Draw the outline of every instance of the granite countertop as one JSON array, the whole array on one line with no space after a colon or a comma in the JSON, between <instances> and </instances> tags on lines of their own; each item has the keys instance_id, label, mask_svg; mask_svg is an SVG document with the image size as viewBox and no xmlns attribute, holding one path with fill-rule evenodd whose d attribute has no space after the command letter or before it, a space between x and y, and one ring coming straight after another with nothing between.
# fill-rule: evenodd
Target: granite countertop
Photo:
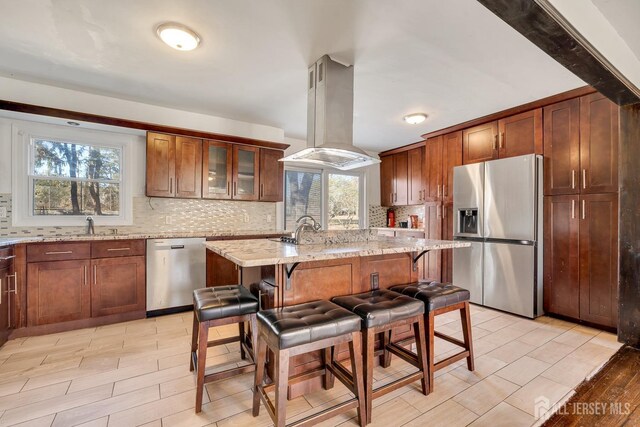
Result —
<instances>
[{"instance_id":1,"label":"granite countertop","mask_svg":"<svg viewBox=\"0 0 640 427\"><path fill-rule=\"evenodd\" d=\"M435 250L465 247L471 246L469 242L420 239L404 239L379 237L374 240L344 243L324 244L295 245L268 239L244 240L212 241L205 243L206 248L242 267L254 267L258 266L324 260L362 256L367 256Z\"/></svg>"},{"instance_id":2,"label":"granite countertop","mask_svg":"<svg viewBox=\"0 0 640 427\"><path fill-rule=\"evenodd\" d=\"M423 233L425 232L424 228L410 228L390 227L372 227L370 228L375 230L390 231L411 232L418 232Z\"/></svg>"},{"instance_id":3,"label":"granite countertop","mask_svg":"<svg viewBox=\"0 0 640 427\"><path fill-rule=\"evenodd\" d=\"M45 242L46 243L60 242L79 241L115 240L140 239L186 238L193 237L203 237L207 238L214 237L232 237L291 234L280 230L229 230L212 232L205 231L201 232L173 232L151 233L115 234L73 235L35 236L28 236L0 238L0 246L7 246L16 244Z\"/></svg>"}]
</instances>

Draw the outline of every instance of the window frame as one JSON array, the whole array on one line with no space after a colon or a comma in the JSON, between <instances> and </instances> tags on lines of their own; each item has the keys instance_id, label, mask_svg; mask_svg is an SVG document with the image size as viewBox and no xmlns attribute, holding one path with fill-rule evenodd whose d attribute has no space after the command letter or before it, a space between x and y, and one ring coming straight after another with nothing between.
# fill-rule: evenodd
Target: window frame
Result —
<instances>
[{"instance_id":1,"label":"window frame","mask_svg":"<svg viewBox=\"0 0 640 427\"><path fill-rule=\"evenodd\" d=\"M118 182L120 187L120 214L116 216L108 216L92 215L96 225L113 226L132 225L133 221L132 204L132 180L130 175L131 141L136 137L132 135L88 129L67 128L63 126L38 123L14 122L12 126L12 158L13 162L12 185L12 226L36 227L51 226L85 226L87 215L33 215L33 179L40 179L34 173L34 146L36 140L47 140L58 142L118 149L120 153L120 176L119 181L104 180L106 182ZM88 182L93 181L82 178L72 179L61 177L65 181ZM99 182L103 180L94 180Z\"/></svg>"},{"instance_id":2,"label":"window frame","mask_svg":"<svg viewBox=\"0 0 640 427\"><path fill-rule=\"evenodd\" d=\"M321 177L321 218L319 219L322 226L322 230L328 230L328 186L329 174L356 176L359 178L359 206L358 210L359 222L359 229L366 229L368 226L368 218L367 211L364 206L367 206L366 179L366 173L363 171L346 171L330 168L316 168L300 167L292 165L285 165L284 172L283 192L284 196L282 212L283 212L283 229L286 231L294 231L295 229L287 229L286 212L286 171L320 173Z\"/></svg>"}]
</instances>

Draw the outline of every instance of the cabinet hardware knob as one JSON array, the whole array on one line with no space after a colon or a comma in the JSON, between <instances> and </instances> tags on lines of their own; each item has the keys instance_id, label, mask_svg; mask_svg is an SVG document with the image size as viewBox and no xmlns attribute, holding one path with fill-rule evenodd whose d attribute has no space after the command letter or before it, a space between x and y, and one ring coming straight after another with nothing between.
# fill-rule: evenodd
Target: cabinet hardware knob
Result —
<instances>
[{"instance_id":1,"label":"cabinet hardware knob","mask_svg":"<svg viewBox=\"0 0 640 427\"><path fill-rule=\"evenodd\" d=\"M72 251L53 251L49 252L45 252L45 255L56 255L67 254L71 254L74 252Z\"/></svg>"},{"instance_id":2,"label":"cabinet hardware knob","mask_svg":"<svg viewBox=\"0 0 640 427\"><path fill-rule=\"evenodd\" d=\"M585 201L583 198L582 203L582 218L583 220L586 219L586 208Z\"/></svg>"},{"instance_id":3,"label":"cabinet hardware knob","mask_svg":"<svg viewBox=\"0 0 640 427\"><path fill-rule=\"evenodd\" d=\"M127 251L131 249L129 247L125 247L123 248L108 248L107 251Z\"/></svg>"},{"instance_id":4,"label":"cabinet hardware knob","mask_svg":"<svg viewBox=\"0 0 640 427\"><path fill-rule=\"evenodd\" d=\"M6 261L12 259L16 257L16 255L9 255L11 256L0 257L0 261Z\"/></svg>"},{"instance_id":5,"label":"cabinet hardware knob","mask_svg":"<svg viewBox=\"0 0 640 427\"><path fill-rule=\"evenodd\" d=\"M586 189L586 169L583 168L582 171L582 177L583 189Z\"/></svg>"},{"instance_id":6,"label":"cabinet hardware knob","mask_svg":"<svg viewBox=\"0 0 640 427\"><path fill-rule=\"evenodd\" d=\"M575 189L575 170L572 169L571 174L571 188L574 189Z\"/></svg>"}]
</instances>

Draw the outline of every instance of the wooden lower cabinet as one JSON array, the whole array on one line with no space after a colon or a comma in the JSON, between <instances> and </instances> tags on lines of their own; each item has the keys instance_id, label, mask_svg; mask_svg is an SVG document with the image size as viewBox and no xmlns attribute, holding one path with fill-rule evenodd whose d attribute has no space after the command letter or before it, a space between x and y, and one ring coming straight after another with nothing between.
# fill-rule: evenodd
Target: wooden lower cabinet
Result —
<instances>
[{"instance_id":1,"label":"wooden lower cabinet","mask_svg":"<svg viewBox=\"0 0 640 427\"><path fill-rule=\"evenodd\" d=\"M90 260L53 261L47 262L29 263L27 267L27 326L35 326L84 319L91 316L91 291L88 277L90 268Z\"/></svg>"},{"instance_id":2,"label":"wooden lower cabinet","mask_svg":"<svg viewBox=\"0 0 640 427\"><path fill-rule=\"evenodd\" d=\"M96 317L117 314L134 311L144 311L146 306L145 295L145 256L136 256L134 257L124 257L97 259L91 261L92 282L91 287L91 316Z\"/></svg>"},{"instance_id":3,"label":"wooden lower cabinet","mask_svg":"<svg viewBox=\"0 0 640 427\"><path fill-rule=\"evenodd\" d=\"M580 267L579 250L579 233L580 229L579 208L579 195L567 195L565 196L548 196L544 198L544 215L545 221L543 246L544 250L544 309L548 312L574 318L580 318L579 305L579 271Z\"/></svg>"},{"instance_id":4,"label":"wooden lower cabinet","mask_svg":"<svg viewBox=\"0 0 640 427\"><path fill-rule=\"evenodd\" d=\"M206 287L219 286L235 285L239 283L239 272L236 264L217 254L211 251L206 251Z\"/></svg>"},{"instance_id":5,"label":"wooden lower cabinet","mask_svg":"<svg viewBox=\"0 0 640 427\"><path fill-rule=\"evenodd\" d=\"M605 194L581 195L581 219L579 236L580 256L580 319L605 326L616 327L618 314L618 193Z\"/></svg>"},{"instance_id":6,"label":"wooden lower cabinet","mask_svg":"<svg viewBox=\"0 0 640 427\"><path fill-rule=\"evenodd\" d=\"M0 346L4 344L8 339L9 327L9 295L8 291L10 288L10 272L9 268L0 268Z\"/></svg>"},{"instance_id":7,"label":"wooden lower cabinet","mask_svg":"<svg viewBox=\"0 0 640 427\"><path fill-rule=\"evenodd\" d=\"M609 194L550 196L545 197L544 274L544 299L545 311L608 327L617 327L618 249L618 196L615 192Z\"/></svg>"}]
</instances>

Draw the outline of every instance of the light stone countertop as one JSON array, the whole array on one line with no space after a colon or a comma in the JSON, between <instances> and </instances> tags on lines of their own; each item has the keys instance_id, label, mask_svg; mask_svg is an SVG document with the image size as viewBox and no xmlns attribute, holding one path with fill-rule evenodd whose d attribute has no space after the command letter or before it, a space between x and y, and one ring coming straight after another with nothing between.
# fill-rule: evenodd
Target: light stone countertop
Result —
<instances>
[{"instance_id":1,"label":"light stone countertop","mask_svg":"<svg viewBox=\"0 0 640 427\"><path fill-rule=\"evenodd\" d=\"M279 230L229 230L225 231L207 232L208 231L199 232L171 232L149 233L117 234L71 235L35 236L5 237L0 238L0 247L27 243L37 243L42 242L46 243L84 241L117 240L140 239L154 239L202 237L206 238L217 237L235 237L250 236L273 235L284 235L290 233Z\"/></svg>"},{"instance_id":2,"label":"light stone countertop","mask_svg":"<svg viewBox=\"0 0 640 427\"><path fill-rule=\"evenodd\" d=\"M424 228L410 228L390 227L371 227L371 229L376 230L386 231L403 232L410 232L425 233L425 232Z\"/></svg>"},{"instance_id":3,"label":"light stone countertop","mask_svg":"<svg viewBox=\"0 0 640 427\"><path fill-rule=\"evenodd\" d=\"M470 242L421 239L407 239L391 237L379 237L374 240L345 243L297 245L285 243L270 239L211 241L205 243L206 248L242 267L254 267L266 265L285 264L299 262L317 261L344 258L362 256L368 256L436 250L466 247L470 246Z\"/></svg>"}]
</instances>

